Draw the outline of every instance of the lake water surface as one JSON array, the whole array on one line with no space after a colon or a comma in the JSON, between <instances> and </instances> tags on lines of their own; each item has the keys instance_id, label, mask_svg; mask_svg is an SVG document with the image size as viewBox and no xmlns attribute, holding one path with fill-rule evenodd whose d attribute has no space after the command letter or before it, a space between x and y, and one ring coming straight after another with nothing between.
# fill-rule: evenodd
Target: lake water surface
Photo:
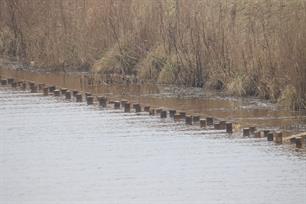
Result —
<instances>
[{"instance_id":1,"label":"lake water surface","mask_svg":"<svg viewBox=\"0 0 306 204\"><path fill-rule=\"evenodd\" d=\"M231 136L219 131L209 130L202 130L196 127L188 127L183 123L176 123L171 120L145 114L125 113L121 110L103 109L96 106L88 106L84 103L79 104L50 96L45 98L40 94L33 94L0 86L0 204L7 204L57 204L87 203L91 204L102 203L111 204L116 203L147 203L218 204L222 203L229 204L306 204L306 156L304 150L296 150L289 145L276 145L263 139L243 138L235 135Z\"/></svg>"}]
</instances>

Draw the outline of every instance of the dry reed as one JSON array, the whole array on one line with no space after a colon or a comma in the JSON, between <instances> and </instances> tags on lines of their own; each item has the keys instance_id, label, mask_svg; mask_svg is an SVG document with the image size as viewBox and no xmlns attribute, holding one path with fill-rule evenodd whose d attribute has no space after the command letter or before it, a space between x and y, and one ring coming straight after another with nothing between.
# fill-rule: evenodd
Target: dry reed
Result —
<instances>
[{"instance_id":1,"label":"dry reed","mask_svg":"<svg viewBox=\"0 0 306 204\"><path fill-rule=\"evenodd\" d=\"M192 86L208 86L219 89L224 89L235 95L247 96L252 95L276 101L280 101L287 106L295 108L305 107L306 87L306 0L300 0L225 0L80 0L0 0L0 51L2 55L16 56L21 62L32 62L41 67L53 67L59 69L70 67L88 66L96 73L115 73L121 75L133 75L143 80Z\"/></svg>"}]
</instances>

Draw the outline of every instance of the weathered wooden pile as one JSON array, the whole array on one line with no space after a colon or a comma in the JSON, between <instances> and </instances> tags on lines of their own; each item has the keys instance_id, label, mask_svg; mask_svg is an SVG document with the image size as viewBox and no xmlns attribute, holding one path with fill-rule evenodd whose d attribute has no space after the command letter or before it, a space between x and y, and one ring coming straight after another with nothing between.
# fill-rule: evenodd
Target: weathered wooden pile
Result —
<instances>
[{"instance_id":1,"label":"weathered wooden pile","mask_svg":"<svg viewBox=\"0 0 306 204\"><path fill-rule=\"evenodd\" d=\"M153 116L158 116L163 119L168 117L173 118L174 121L180 122L184 121L186 125L197 125L201 128L206 129L219 130L229 134L241 135L244 137L267 138L267 141L273 141L277 144L281 144L287 142L293 144L295 144L296 148L303 148L305 143L306 132L285 137L283 133L279 131L257 129L256 127L243 128L242 133L236 132L234 134L233 127L234 123L222 120L220 120L210 116L203 118L198 115L190 115L185 112L178 111L173 109L155 108L137 103L130 102L124 99L120 100L112 100L104 96L95 96L88 92L83 93L77 90L69 90L66 88L61 88L54 85L49 85L40 83L38 84L33 81L19 81L12 78L4 79L0 77L2 86L10 86L15 89L28 90L32 93L38 93L42 92L44 96L64 97L66 100L70 100L79 103L86 101L87 105L97 105L105 108L108 107L112 107L115 109L123 109L124 113L135 112L137 113L142 112L146 112Z\"/></svg>"}]
</instances>

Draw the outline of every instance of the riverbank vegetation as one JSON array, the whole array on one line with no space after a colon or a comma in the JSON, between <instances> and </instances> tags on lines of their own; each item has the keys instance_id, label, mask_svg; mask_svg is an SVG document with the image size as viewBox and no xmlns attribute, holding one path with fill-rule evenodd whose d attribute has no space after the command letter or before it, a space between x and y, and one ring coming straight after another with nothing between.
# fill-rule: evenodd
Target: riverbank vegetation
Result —
<instances>
[{"instance_id":1,"label":"riverbank vegetation","mask_svg":"<svg viewBox=\"0 0 306 204\"><path fill-rule=\"evenodd\" d=\"M301 0L178 0L28 0L0 0L0 51L2 55L16 56L21 62L34 64L40 67L53 67L59 70L69 67L86 67L98 75L102 74L133 75L142 81L212 88L226 91L231 94L241 96L254 96L276 101L292 109L305 108L306 86L306 1Z\"/></svg>"}]
</instances>

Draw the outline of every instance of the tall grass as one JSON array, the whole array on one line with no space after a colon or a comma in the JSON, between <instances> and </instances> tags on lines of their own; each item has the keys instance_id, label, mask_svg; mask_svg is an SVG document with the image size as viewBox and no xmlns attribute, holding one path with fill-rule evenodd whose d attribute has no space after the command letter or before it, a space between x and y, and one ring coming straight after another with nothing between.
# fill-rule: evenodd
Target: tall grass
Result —
<instances>
[{"instance_id":1,"label":"tall grass","mask_svg":"<svg viewBox=\"0 0 306 204\"><path fill-rule=\"evenodd\" d=\"M96 74L113 73L121 75L135 75L141 80L192 86L205 86L225 90L235 95L247 96L251 95L277 101L292 108L305 107L306 87L306 0L154 0L2 0L0 3L0 52L4 55L13 55L18 57L20 61L28 62L34 61L37 66L61 69L68 67L89 66Z\"/></svg>"}]
</instances>

